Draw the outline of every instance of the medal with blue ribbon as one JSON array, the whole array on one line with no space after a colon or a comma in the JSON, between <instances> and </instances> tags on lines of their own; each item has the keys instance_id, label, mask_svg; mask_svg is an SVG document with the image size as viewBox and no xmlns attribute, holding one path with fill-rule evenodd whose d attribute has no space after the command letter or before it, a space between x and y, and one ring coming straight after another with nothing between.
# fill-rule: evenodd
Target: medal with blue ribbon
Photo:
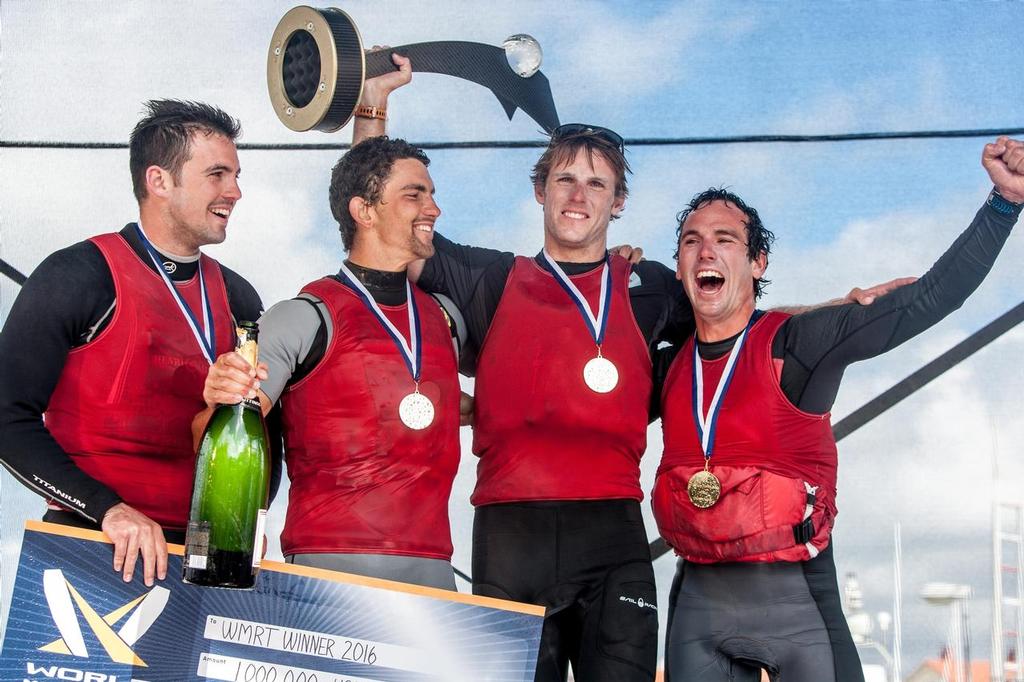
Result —
<instances>
[{"instance_id":1,"label":"medal with blue ribbon","mask_svg":"<svg viewBox=\"0 0 1024 682\"><path fill-rule=\"evenodd\" d=\"M407 305L409 325L409 340L407 340L387 317L359 279L342 262L339 274L346 284L354 291L392 339L402 356L415 384L414 391L403 398L399 405L399 416L403 424L414 430L421 430L426 428L434 421L435 409L430 399L419 391L422 355L421 346L421 330L418 310L410 283L406 278Z\"/></svg>"},{"instance_id":2,"label":"medal with blue ribbon","mask_svg":"<svg viewBox=\"0 0 1024 682\"><path fill-rule=\"evenodd\" d=\"M747 334L753 321L753 316L744 329L737 338L730 352L724 369L709 405L706 416L703 409L704 401L703 365L699 354L698 341L695 334L693 344L694 348L693 365L692 398L694 418L704 457L704 470L697 473L688 481L687 493L691 502L698 508L709 508L717 502L721 493L721 482L710 470L710 460L713 452L716 426L721 405L730 383Z\"/></svg>"},{"instance_id":3,"label":"medal with blue ribbon","mask_svg":"<svg viewBox=\"0 0 1024 682\"><path fill-rule=\"evenodd\" d=\"M611 270L607 255L602 267L601 286L597 312L593 312L584 296L549 253L544 249L542 253L560 285L570 297L579 311L597 347L597 356L587 362L583 370L583 377L586 384L590 389L598 393L607 393L614 389L618 382L618 371L614 364L602 355L602 346L607 326L610 308Z\"/></svg>"},{"instance_id":4,"label":"medal with blue ribbon","mask_svg":"<svg viewBox=\"0 0 1024 682\"><path fill-rule=\"evenodd\" d=\"M174 285L163 266L161 254L154 247L146 235L140 222L136 226L140 239L155 267L179 308L190 328L203 354L211 365L215 362L215 345L214 322L206 290L201 259L197 264L198 278L200 288L201 312L205 325L201 326L194 313L184 298Z\"/></svg>"}]
</instances>

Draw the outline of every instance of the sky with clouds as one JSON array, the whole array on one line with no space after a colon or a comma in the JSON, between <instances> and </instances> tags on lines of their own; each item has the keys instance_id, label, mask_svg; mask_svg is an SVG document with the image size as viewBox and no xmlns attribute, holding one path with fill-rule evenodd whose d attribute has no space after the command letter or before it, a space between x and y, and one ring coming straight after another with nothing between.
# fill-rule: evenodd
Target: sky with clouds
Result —
<instances>
[{"instance_id":1,"label":"sky with clouds","mask_svg":"<svg viewBox=\"0 0 1024 682\"><path fill-rule=\"evenodd\" d=\"M694 3L531 2L495 3L366 1L344 3L368 45L456 39L498 44L511 33L531 33L544 46L544 66L562 122L584 121L612 127L630 139L1022 127L1024 102L1015 84L1024 4L1016 2ZM825 300L860 286L926 270L970 220L991 186L979 162L983 139L968 139L632 147L628 156L634 172L624 218L611 225L610 242L643 245L648 257L671 263L676 213L689 196L709 186L728 185L755 207L778 237L765 306ZM839 518L835 537L838 572L859 575L869 611L893 611L892 524L903 525L904 672L939 650L946 635L947 614L916 596L928 580L971 584L972 651L986 657L990 644L991 510L996 462L1006 490L1022 489L1024 374L1015 359L1024 349L1024 330L1016 329L840 443ZM147 98L174 97L213 102L241 119L247 143L346 143L350 133L293 133L278 122L266 94L266 53L275 25L293 3L5 0L0 5L0 140L9 141L125 142ZM343 253L325 198L336 151L242 151L242 200L232 216L227 242L208 251L251 280L267 304L292 296L305 281L336 270ZM48 252L98 232L117 229L136 217L125 150L1 149L0 154L0 258L28 274ZM438 229L458 241L533 254L541 246L541 212L527 180L537 149L430 151L441 216ZM1013 234L990 277L963 307L930 331L884 357L850 368L833 413L838 420L1020 302L1018 267L1024 255L1024 240ZM389 132L416 142L540 140L539 126L520 112L509 122L494 97L478 85L431 74L416 74L413 84L392 96ZM9 590L19 510L36 518L43 506L5 474L0 489L4 521L3 587ZM451 502L457 566L468 571L473 465L464 429L464 461ZM649 491L660 452L660 426L655 423L644 465L644 486ZM663 604L674 568L671 557L655 562ZM14 283L0 278L0 322L18 293ZM283 517L283 497L271 512L278 527Z\"/></svg>"}]
</instances>

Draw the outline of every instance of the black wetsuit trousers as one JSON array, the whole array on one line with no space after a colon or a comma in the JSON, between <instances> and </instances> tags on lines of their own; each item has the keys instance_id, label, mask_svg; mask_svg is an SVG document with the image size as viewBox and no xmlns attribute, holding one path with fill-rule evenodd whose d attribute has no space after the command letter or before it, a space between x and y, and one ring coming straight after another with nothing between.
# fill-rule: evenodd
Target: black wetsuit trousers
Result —
<instances>
[{"instance_id":1,"label":"black wetsuit trousers","mask_svg":"<svg viewBox=\"0 0 1024 682\"><path fill-rule=\"evenodd\" d=\"M656 671L658 625L655 586L648 543L639 503L632 500L600 500L596 501L540 502L487 505L476 509L473 536L473 593L547 606L535 680L539 682L563 682L570 664L578 682L652 682Z\"/></svg>"},{"instance_id":2,"label":"black wetsuit trousers","mask_svg":"<svg viewBox=\"0 0 1024 682\"><path fill-rule=\"evenodd\" d=\"M760 682L762 670L767 671L772 682L864 682L862 668L842 610L830 544L817 558L804 562L696 564L679 560L670 598L668 633L666 640L666 679L670 682Z\"/></svg>"}]
</instances>

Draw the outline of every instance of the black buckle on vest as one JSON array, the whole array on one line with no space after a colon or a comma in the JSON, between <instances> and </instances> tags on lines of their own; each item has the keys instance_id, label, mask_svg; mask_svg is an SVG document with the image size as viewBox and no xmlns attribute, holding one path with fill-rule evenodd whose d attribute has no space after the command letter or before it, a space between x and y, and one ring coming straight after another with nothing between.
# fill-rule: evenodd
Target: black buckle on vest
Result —
<instances>
[{"instance_id":1,"label":"black buckle on vest","mask_svg":"<svg viewBox=\"0 0 1024 682\"><path fill-rule=\"evenodd\" d=\"M802 545L811 541L815 534L815 530L813 522L811 518L807 518L800 524L793 526L793 530L795 542L796 545Z\"/></svg>"}]
</instances>

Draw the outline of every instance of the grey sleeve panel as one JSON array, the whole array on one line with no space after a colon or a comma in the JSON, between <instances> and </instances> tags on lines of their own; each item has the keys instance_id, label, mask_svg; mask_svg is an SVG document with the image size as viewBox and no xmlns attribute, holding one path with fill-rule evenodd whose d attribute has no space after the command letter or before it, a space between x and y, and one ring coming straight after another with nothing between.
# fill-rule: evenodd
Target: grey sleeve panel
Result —
<instances>
[{"instance_id":1,"label":"grey sleeve panel","mask_svg":"<svg viewBox=\"0 0 1024 682\"><path fill-rule=\"evenodd\" d=\"M320 326L326 323L329 341L331 331L329 315L321 301L315 297L303 294L302 299L292 299L279 302L266 311L260 319L260 360L268 364L269 378L261 383L261 388L270 400L276 404L299 363L307 358ZM315 304L322 312L318 316Z\"/></svg>"},{"instance_id":2,"label":"grey sleeve panel","mask_svg":"<svg viewBox=\"0 0 1024 682\"><path fill-rule=\"evenodd\" d=\"M461 357L461 350L465 345L467 338L466 324L461 311L450 297L435 292L430 294L436 300L446 314L450 329L457 359Z\"/></svg>"}]
</instances>

